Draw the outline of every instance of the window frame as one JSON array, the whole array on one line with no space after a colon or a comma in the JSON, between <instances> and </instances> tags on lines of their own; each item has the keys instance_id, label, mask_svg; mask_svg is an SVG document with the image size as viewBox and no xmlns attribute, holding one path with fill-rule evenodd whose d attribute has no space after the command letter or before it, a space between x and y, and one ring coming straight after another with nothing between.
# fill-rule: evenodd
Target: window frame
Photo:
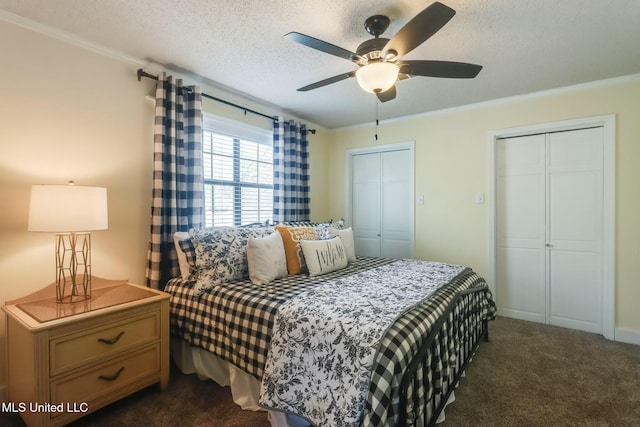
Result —
<instances>
[{"instance_id":1,"label":"window frame","mask_svg":"<svg viewBox=\"0 0 640 427\"><path fill-rule=\"evenodd\" d=\"M265 184L240 181L241 142L246 141L266 145L272 148L273 144L273 130L260 127L207 113L203 113L203 137L205 132L210 132L230 138L233 142L233 152L232 156L233 168L233 181L203 177L205 186L211 185L213 190L213 186L225 186L233 188L233 226L237 226L242 225L242 209L241 194L243 188L252 188L273 190L273 179L270 184ZM211 208L211 224L207 223L205 219L206 226L220 226L213 221L213 211ZM208 201L206 198L207 190L204 193L205 217L207 213ZM255 162L259 166L261 162L258 158ZM204 158L204 142L203 144L203 160ZM273 217L271 211L270 221ZM271 165L273 168L273 158ZM236 202L240 199L240 203Z\"/></svg>"}]
</instances>

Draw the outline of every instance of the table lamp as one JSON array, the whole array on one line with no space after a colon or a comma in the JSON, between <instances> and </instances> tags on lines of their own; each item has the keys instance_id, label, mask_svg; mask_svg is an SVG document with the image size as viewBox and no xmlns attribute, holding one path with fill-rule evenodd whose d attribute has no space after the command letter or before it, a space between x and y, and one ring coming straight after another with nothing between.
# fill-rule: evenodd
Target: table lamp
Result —
<instances>
[{"instance_id":1,"label":"table lamp","mask_svg":"<svg viewBox=\"0 0 640 427\"><path fill-rule=\"evenodd\" d=\"M106 188L100 187L78 186L71 181L66 185L32 185L28 227L28 231L51 232L56 233L55 249L56 265L56 299L58 303L67 303L81 301L91 298L91 240L90 231L108 229L107 196Z\"/></svg>"}]
</instances>

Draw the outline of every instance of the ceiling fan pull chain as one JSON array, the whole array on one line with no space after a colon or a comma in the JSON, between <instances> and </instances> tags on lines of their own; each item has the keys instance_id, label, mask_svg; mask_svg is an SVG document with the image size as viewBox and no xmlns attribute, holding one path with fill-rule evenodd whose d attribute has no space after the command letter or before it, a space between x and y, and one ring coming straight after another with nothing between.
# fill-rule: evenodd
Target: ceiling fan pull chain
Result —
<instances>
[{"instance_id":1,"label":"ceiling fan pull chain","mask_svg":"<svg viewBox=\"0 0 640 427\"><path fill-rule=\"evenodd\" d=\"M379 117L378 110L379 106L378 105L378 101L376 97L375 103L376 107L375 109L376 113L375 130L375 140L378 141L378 133Z\"/></svg>"}]
</instances>

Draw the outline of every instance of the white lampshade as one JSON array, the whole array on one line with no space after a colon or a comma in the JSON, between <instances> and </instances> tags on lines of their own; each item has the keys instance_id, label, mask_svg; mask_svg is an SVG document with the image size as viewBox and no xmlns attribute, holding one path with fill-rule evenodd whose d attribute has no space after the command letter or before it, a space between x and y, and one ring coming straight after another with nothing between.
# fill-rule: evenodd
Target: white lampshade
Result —
<instances>
[{"instance_id":1,"label":"white lampshade","mask_svg":"<svg viewBox=\"0 0 640 427\"><path fill-rule=\"evenodd\" d=\"M106 188L70 185L32 185L28 227L28 231L53 232L78 232L108 229L107 194Z\"/></svg>"},{"instance_id":2,"label":"white lampshade","mask_svg":"<svg viewBox=\"0 0 640 427\"><path fill-rule=\"evenodd\" d=\"M359 84L365 91L373 93L385 92L394 85L398 77L399 67L395 64L387 62L374 62L359 68L356 72L356 77Z\"/></svg>"}]
</instances>

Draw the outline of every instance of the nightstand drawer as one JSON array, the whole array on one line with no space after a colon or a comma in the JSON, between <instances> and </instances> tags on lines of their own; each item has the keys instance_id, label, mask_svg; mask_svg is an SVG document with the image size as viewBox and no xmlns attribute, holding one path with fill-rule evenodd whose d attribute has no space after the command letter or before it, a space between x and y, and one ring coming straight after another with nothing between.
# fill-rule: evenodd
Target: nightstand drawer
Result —
<instances>
[{"instance_id":1,"label":"nightstand drawer","mask_svg":"<svg viewBox=\"0 0 640 427\"><path fill-rule=\"evenodd\" d=\"M150 384L159 380L160 374L160 345L158 344L134 353L130 353L112 362L90 370L78 376L51 383L51 404L75 404L88 403L111 394L114 400L123 396L118 396L119 390L139 381L144 381L145 377L149 377L153 380L147 382ZM152 378L155 373L156 378Z\"/></svg>"},{"instance_id":2,"label":"nightstand drawer","mask_svg":"<svg viewBox=\"0 0 640 427\"><path fill-rule=\"evenodd\" d=\"M81 365L114 355L119 352L133 347L156 342L160 339L160 313L157 309L126 320L112 323L88 330L58 338L50 341L50 373L52 377L69 370L74 369Z\"/></svg>"}]
</instances>

